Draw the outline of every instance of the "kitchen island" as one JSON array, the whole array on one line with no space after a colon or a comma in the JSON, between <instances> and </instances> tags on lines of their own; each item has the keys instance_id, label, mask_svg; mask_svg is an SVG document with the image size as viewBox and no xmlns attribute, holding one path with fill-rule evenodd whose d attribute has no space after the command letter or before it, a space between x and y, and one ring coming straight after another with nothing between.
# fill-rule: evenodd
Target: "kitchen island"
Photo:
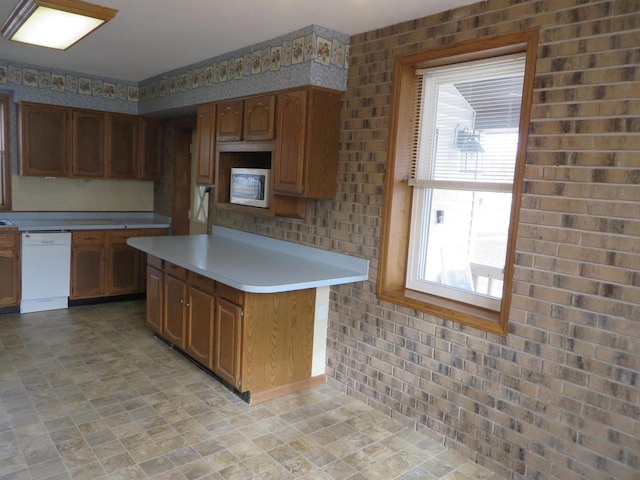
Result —
<instances>
[{"instance_id":1,"label":"kitchen island","mask_svg":"<svg viewBox=\"0 0 640 480\"><path fill-rule=\"evenodd\" d=\"M212 235L132 238L126 243L148 254L147 279L147 322L157 335L195 360L242 394L244 399L254 403L324 381L330 286L368 280L368 260L353 257L221 227L214 227Z\"/></svg>"}]
</instances>

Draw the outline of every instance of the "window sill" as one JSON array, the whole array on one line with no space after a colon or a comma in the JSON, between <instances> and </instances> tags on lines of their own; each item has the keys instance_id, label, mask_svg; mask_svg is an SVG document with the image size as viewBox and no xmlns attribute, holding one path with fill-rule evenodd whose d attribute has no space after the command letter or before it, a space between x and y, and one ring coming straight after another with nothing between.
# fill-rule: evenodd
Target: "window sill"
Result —
<instances>
[{"instance_id":1,"label":"window sill","mask_svg":"<svg viewBox=\"0 0 640 480\"><path fill-rule=\"evenodd\" d=\"M378 291L379 299L417 310L432 315L460 323L502 336L507 336L507 327L500 324L500 313L483 308L408 289L401 289L389 291Z\"/></svg>"}]
</instances>

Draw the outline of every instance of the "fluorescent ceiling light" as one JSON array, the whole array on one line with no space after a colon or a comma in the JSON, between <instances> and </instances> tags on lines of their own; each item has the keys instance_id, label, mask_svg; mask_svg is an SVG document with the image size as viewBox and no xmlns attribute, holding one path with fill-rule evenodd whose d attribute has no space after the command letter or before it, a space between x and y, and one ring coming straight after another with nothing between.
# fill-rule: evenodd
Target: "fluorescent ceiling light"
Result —
<instances>
[{"instance_id":1,"label":"fluorescent ceiling light","mask_svg":"<svg viewBox=\"0 0 640 480\"><path fill-rule=\"evenodd\" d=\"M61 50L65 50L100 26L114 17L118 10L95 5L78 0L21 0L0 29L3 36L12 40Z\"/></svg>"}]
</instances>

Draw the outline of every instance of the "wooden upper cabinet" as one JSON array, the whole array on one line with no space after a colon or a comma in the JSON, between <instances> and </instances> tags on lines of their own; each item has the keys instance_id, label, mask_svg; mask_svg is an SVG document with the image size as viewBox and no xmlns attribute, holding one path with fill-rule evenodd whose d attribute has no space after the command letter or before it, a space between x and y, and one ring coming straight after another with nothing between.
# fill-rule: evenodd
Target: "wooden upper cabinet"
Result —
<instances>
[{"instance_id":1,"label":"wooden upper cabinet","mask_svg":"<svg viewBox=\"0 0 640 480\"><path fill-rule=\"evenodd\" d=\"M276 122L277 145L276 158L272 166L274 173L274 193L282 195L290 195L308 198L332 198L336 195L339 143L339 135L341 100L342 96L340 92L310 88L278 94Z\"/></svg>"},{"instance_id":2,"label":"wooden upper cabinet","mask_svg":"<svg viewBox=\"0 0 640 480\"><path fill-rule=\"evenodd\" d=\"M22 103L20 107L20 134L21 138L20 147L20 171L23 175L46 176L67 176L69 172L69 113L68 108L38 104Z\"/></svg>"},{"instance_id":3,"label":"wooden upper cabinet","mask_svg":"<svg viewBox=\"0 0 640 480\"><path fill-rule=\"evenodd\" d=\"M276 99L275 95L267 95L269 96L254 97L244 100L244 108L243 139L246 141L266 141L274 139L275 115L275 111Z\"/></svg>"},{"instance_id":4,"label":"wooden upper cabinet","mask_svg":"<svg viewBox=\"0 0 640 480\"><path fill-rule=\"evenodd\" d=\"M278 116L277 126L278 138L277 159L275 163L274 182L274 190L279 193L300 195L304 193L304 175L305 141L307 126L306 116L308 91L296 91L278 95Z\"/></svg>"},{"instance_id":5,"label":"wooden upper cabinet","mask_svg":"<svg viewBox=\"0 0 640 480\"><path fill-rule=\"evenodd\" d=\"M72 175L82 177L104 177L105 173L104 163L105 159L105 114L98 112L93 112L76 110L71 112L72 123L71 134L72 139L71 144L71 155Z\"/></svg>"},{"instance_id":6,"label":"wooden upper cabinet","mask_svg":"<svg viewBox=\"0 0 640 480\"><path fill-rule=\"evenodd\" d=\"M137 160L137 131L138 125L136 117L128 115L108 114L108 177L113 178L136 178L138 169Z\"/></svg>"},{"instance_id":7,"label":"wooden upper cabinet","mask_svg":"<svg viewBox=\"0 0 640 480\"><path fill-rule=\"evenodd\" d=\"M196 139L198 151L196 178L196 183L207 185L215 185L215 149L216 131L215 127L216 123L216 105L211 103L198 106L197 129Z\"/></svg>"},{"instance_id":8,"label":"wooden upper cabinet","mask_svg":"<svg viewBox=\"0 0 640 480\"><path fill-rule=\"evenodd\" d=\"M243 114L243 100L234 100L232 101L222 102L217 104L217 120L216 124L217 140L219 142L240 141L242 138Z\"/></svg>"},{"instance_id":9,"label":"wooden upper cabinet","mask_svg":"<svg viewBox=\"0 0 640 480\"><path fill-rule=\"evenodd\" d=\"M156 181L161 179L162 173L161 167L162 137L162 124L160 120L144 117L139 119L139 161L138 178L141 180L151 180Z\"/></svg>"}]
</instances>

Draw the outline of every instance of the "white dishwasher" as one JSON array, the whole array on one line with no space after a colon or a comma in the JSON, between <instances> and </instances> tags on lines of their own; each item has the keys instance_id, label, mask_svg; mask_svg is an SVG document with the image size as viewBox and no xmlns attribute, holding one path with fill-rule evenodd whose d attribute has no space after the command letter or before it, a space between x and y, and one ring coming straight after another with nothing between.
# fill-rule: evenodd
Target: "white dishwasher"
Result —
<instances>
[{"instance_id":1,"label":"white dishwasher","mask_svg":"<svg viewBox=\"0 0 640 480\"><path fill-rule=\"evenodd\" d=\"M25 313L67 308L70 289L71 232L26 232L21 234L21 288L22 292L20 309L21 313Z\"/></svg>"}]
</instances>

